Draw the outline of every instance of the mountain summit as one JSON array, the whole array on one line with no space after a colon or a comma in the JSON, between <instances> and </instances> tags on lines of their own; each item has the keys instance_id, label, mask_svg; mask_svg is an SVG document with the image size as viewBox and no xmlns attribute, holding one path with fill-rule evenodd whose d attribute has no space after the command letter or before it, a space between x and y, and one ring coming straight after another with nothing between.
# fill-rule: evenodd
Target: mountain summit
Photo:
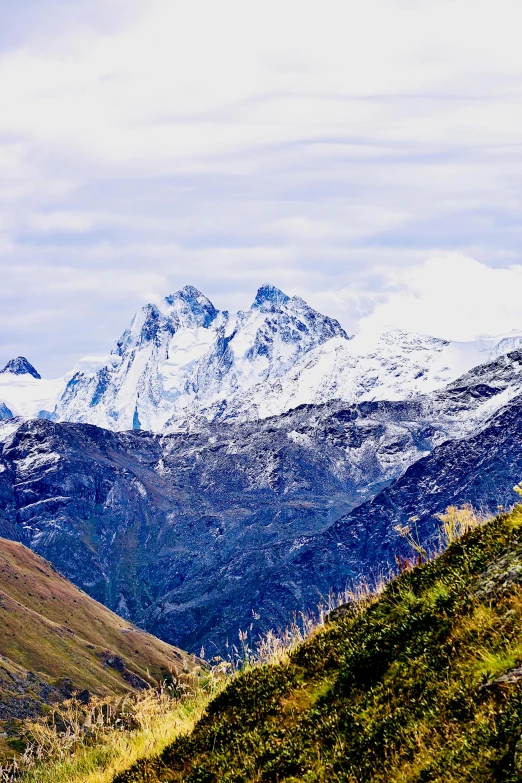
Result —
<instances>
[{"instance_id":1,"label":"mountain summit","mask_svg":"<svg viewBox=\"0 0 522 783\"><path fill-rule=\"evenodd\" d=\"M216 309L210 300L193 286L186 286L157 304L148 304L136 314L107 359L100 365L88 367L83 362L75 368L57 405L55 415L57 419L93 423L113 430L134 429L161 429L169 422L174 424L184 417L205 414L209 419L225 415L232 398L244 395L248 389L261 383L271 383L291 369L300 357L334 337L347 341L348 337L338 322L312 309L300 297L290 297L272 285L264 285L258 291L251 310L234 314Z\"/></svg>"},{"instance_id":2,"label":"mountain summit","mask_svg":"<svg viewBox=\"0 0 522 783\"><path fill-rule=\"evenodd\" d=\"M353 403L363 401L404 400L439 390L467 371L522 347L522 331L462 344L394 329L380 333L362 332L350 338L337 321L313 309L300 296L291 296L268 282L259 288L250 309L234 313L218 309L200 290L189 284L162 300L145 305L134 316L108 356L83 358L68 374L53 381L43 380L23 356L11 361L0 375L0 417L40 418L93 424L115 431L142 429L164 432L220 420L259 420L287 412L304 404L322 404L337 400Z\"/></svg>"},{"instance_id":3,"label":"mountain summit","mask_svg":"<svg viewBox=\"0 0 522 783\"><path fill-rule=\"evenodd\" d=\"M259 288L255 299L252 305L252 309L258 308L261 309L270 309L279 307L285 304L291 298L279 289L269 284L265 284Z\"/></svg>"},{"instance_id":4,"label":"mountain summit","mask_svg":"<svg viewBox=\"0 0 522 783\"><path fill-rule=\"evenodd\" d=\"M0 372L1 373L9 373L15 375L23 375L27 374L36 379L41 379L41 376L25 357L21 356L10 360Z\"/></svg>"}]
</instances>

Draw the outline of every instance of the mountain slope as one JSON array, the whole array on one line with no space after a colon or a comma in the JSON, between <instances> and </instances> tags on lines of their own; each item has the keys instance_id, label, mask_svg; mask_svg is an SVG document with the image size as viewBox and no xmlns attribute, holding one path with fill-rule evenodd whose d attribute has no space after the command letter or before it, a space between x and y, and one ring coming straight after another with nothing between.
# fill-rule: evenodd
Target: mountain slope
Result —
<instances>
[{"instance_id":1,"label":"mountain slope","mask_svg":"<svg viewBox=\"0 0 522 783\"><path fill-rule=\"evenodd\" d=\"M87 422L115 430L136 429L160 430L171 417L194 413L212 404L222 405L238 391L242 393L251 386L262 381L272 382L292 366L302 354L336 336L346 340L347 336L338 322L316 312L297 296L291 298L273 286L260 287L250 310L232 315L225 311L218 311L210 301L194 287L187 286L156 305L147 305L134 318L106 362L91 369L82 365L74 371L56 407L55 418L61 420Z\"/></svg>"},{"instance_id":2,"label":"mountain slope","mask_svg":"<svg viewBox=\"0 0 522 783\"><path fill-rule=\"evenodd\" d=\"M149 685L162 682L169 673L180 674L194 667L193 658L133 626L92 599L59 574L50 564L21 544L0 538L0 720L13 717L20 718L37 715L42 705L58 701L86 689L99 695L112 695L141 690Z\"/></svg>"},{"instance_id":3,"label":"mountain slope","mask_svg":"<svg viewBox=\"0 0 522 783\"><path fill-rule=\"evenodd\" d=\"M6 536L21 540L56 564L74 582L118 612L158 631L165 638L197 652L208 633L224 640L228 634L236 636L239 623L249 622L255 604L268 599L271 613L262 620L268 624L285 616L286 606L278 606L277 596L258 597L254 574L269 571L280 558L280 550L294 547L301 537L327 528L343 513L404 469L404 460L421 457L428 446L429 433L423 433L423 424L400 423L401 411L378 407L368 412L334 406L321 409L295 411L278 420L227 427L215 425L202 432L159 437L146 433L113 433L87 425L61 424L46 421L6 422L0 457L0 528Z\"/></svg>"},{"instance_id":4,"label":"mountain slope","mask_svg":"<svg viewBox=\"0 0 522 783\"><path fill-rule=\"evenodd\" d=\"M302 548L286 561L285 567L293 573L295 581L313 585L308 591L308 602L314 596L329 589L342 590L346 583L358 578L361 573L387 572L394 567L396 554L408 556L408 546L394 528L411 524L409 520L415 518L415 531L423 545L429 548L437 544L437 523L435 515L444 511L447 505L471 503L479 510L495 512L499 505L510 508L515 497L511 488L522 479L522 398L518 397L496 414L480 432L470 438L448 441L435 448L432 453L416 462L395 482L368 501L341 518L325 532L304 541ZM271 577L277 581L278 574Z\"/></svg>"},{"instance_id":5,"label":"mountain slope","mask_svg":"<svg viewBox=\"0 0 522 783\"><path fill-rule=\"evenodd\" d=\"M522 372L522 353L515 352L475 369L438 393L407 401L307 406L258 422L208 424L195 431L162 436L143 432L114 433L87 425L35 421L3 420L0 425L0 533L21 541L53 562L68 578L98 600L167 641L194 652L237 639L238 630L253 625L255 634L284 623L291 612L314 608L331 588L343 590L347 579L386 566L399 543L392 526L407 521L396 509L424 508L420 531L429 538L433 527L433 516L454 499L496 507L505 490L522 476L522 442L519 389ZM484 458L488 465L488 482L480 480ZM411 486L411 497L400 495L403 486Z\"/></svg>"},{"instance_id":6,"label":"mountain slope","mask_svg":"<svg viewBox=\"0 0 522 783\"><path fill-rule=\"evenodd\" d=\"M379 599L361 611L349 605L285 661L243 672L216 698L190 736L179 739L157 759L145 760L116 778L116 783L177 783L220 783L270 781L281 783L412 783L422 781L437 783L516 783L522 773L520 742L522 726L522 510L520 506L511 514L498 518L454 544L435 561L406 573L389 585Z\"/></svg>"}]
</instances>

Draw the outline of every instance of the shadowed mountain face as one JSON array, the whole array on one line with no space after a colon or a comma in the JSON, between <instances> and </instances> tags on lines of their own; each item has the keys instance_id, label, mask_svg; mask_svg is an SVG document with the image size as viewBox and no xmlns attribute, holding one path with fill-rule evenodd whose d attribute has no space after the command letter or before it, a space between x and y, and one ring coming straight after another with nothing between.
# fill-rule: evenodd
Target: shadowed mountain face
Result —
<instances>
[{"instance_id":1,"label":"shadowed mountain face","mask_svg":"<svg viewBox=\"0 0 522 783\"><path fill-rule=\"evenodd\" d=\"M450 506L471 502L480 512L496 514L499 506L509 508L517 501L512 487L522 479L522 398L518 397L492 418L488 425L473 437L443 443L430 454L413 464L402 476L371 499L341 518L325 532L308 539L300 550L287 560L285 567L305 589L303 600L310 605L316 596L330 589L341 590L361 574L376 575L396 566L395 556L412 557L413 551L394 528L399 525L411 525L412 516L419 539L428 549L437 547L440 524L434 516Z\"/></svg>"},{"instance_id":2,"label":"shadowed mountain face","mask_svg":"<svg viewBox=\"0 0 522 783\"><path fill-rule=\"evenodd\" d=\"M23 542L55 563L71 580L110 607L190 649L199 650L202 640L223 641L252 620L252 611L261 612L264 627L286 620L287 604L280 595L290 591L293 607L300 606L300 587L289 580L265 591L264 583L288 552L300 546L302 539L322 531L404 469L404 459L416 460L430 448L432 429L425 433L423 422L401 424L402 404L346 407L339 404L298 410L260 425L210 426L201 432L160 437L144 432L112 433L89 425L59 424L43 420L4 424L14 429L4 440L0 477L0 500L3 510L0 533Z\"/></svg>"},{"instance_id":3,"label":"shadowed mountain face","mask_svg":"<svg viewBox=\"0 0 522 783\"><path fill-rule=\"evenodd\" d=\"M29 375L36 379L41 379L40 375L32 365L28 361L25 357L17 357L17 358L10 360L0 372L1 373L8 373L14 375Z\"/></svg>"},{"instance_id":4,"label":"shadowed mountain face","mask_svg":"<svg viewBox=\"0 0 522 783\"><path fill-rule=\"evenodd\" d=\"M455 501L491 505L506 501L504 493L522 474L520 399L517 395L521 364L519 352L474 370L438 394L410 401L308 406L259 422L209 424L196 431L161 436L140 431L117 433L82 424L61 424L43 420L0 422L0 534L23 542L50 560L78 586L122 615L133 620L169 642L193 651L236 641L238 629L253 625L253 634L287 622L292 612L312 608L332 589L343 589L347 579L385 567L404 546L392 527L416 514L422 537L429 538L435 529L433 515Z\"/></svg>"}]
</instances>

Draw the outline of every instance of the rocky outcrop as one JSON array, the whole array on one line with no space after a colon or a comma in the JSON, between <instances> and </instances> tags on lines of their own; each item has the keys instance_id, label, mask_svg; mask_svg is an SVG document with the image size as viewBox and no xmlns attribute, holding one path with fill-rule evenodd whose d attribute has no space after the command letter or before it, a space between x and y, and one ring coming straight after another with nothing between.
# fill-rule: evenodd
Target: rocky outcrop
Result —
<instances>
[{"instance_id":1,"label":"rocky outcrop","mask_svg":"<svg viewBox=\"0 0 522 783\"><path fill-rule=\"evenodd\" d=\"M493 599L499 595L506 594L522 585L522 542L518 542L500 557L494 560L485 572L480 576L475 592L480 597L487 597Z\"/></svg>"},{"instance_id":2,"label":"rocky outcrop","mask_svg":"<svg viewBox=\"0 0 522 783\"><path fill-rule=\"evenodd\" d=\"M8 373L14 375L29 375L36 379L41 379L41 376L25 357L19 356L17 358L10 360L0 372L0 374Z\"/></svg>"}]
</instances>

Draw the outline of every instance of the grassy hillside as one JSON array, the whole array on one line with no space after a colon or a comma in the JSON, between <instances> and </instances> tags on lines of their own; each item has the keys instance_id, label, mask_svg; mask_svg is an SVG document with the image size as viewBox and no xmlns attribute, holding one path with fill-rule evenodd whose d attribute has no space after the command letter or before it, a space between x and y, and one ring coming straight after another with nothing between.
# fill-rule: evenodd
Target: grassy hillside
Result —
<instances>
[{"instance_id":1,"label":"grassy hillside","mask_svg":"<svg viewBox=\"0 0 522 783\"><path fill-rule=\"evenodd\" d=\"M0 719L21 718L37 714L41 705L68 697L75 691L87 691L101 696L135 692L162 681L171 674L176 676L194 666L193 658L133 626L79 590L55 570L51 565L19 543L0 539Z\"/></svg>"},{"instance_id":2,"label":"grassy hillside","mask_svg":"<svg viewBox=\"0 0 522 783\"><path fill-rule=\"evenodd\" d=\"M162 781L193 783L285 782L374 783L517 781L522 779L522 643L522 505L509 514L500 516L451 545L438 559L408 571L388 585L381 597L363 610L348 607L283 662L241 672L209 706L206 713L190 735L177 740L157 759L144 761L115 779L120 783L155 783Z\"/></svg>"}]
</instances>

